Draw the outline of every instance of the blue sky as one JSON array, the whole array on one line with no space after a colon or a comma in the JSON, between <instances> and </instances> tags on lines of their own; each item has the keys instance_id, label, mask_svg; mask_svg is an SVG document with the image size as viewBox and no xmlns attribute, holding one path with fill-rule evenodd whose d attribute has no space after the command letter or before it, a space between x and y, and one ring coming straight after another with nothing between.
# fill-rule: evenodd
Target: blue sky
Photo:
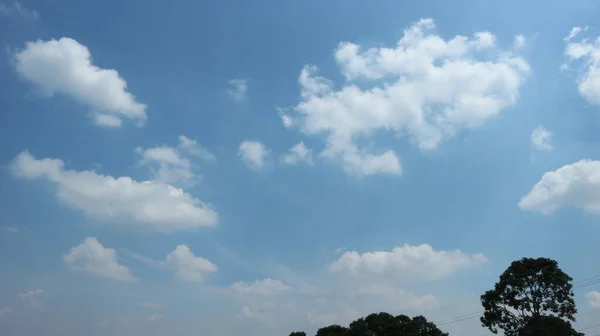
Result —
<instances>
[{"instance_id":1,"label":"blue sky","mask_svg":"<svg viewBox=\"0 0 600 336\"><path fill-rule=\"evenodd\" d=\"M594 25L600 4L587 0L559 3L540 2L424 1L410 5L401 1L175 1L59 1L0 1L0 164L0 333L8 335L109 335L218 334L281 335L297 329L311 332L329 323L345 324L372 311L423 315L436 322L480 311L477 297L490 287L511 261L526 256L554 257L577 282L597 275L600 199L600 113L600 31ZM577 288L578 328L585 327L600 317L600 285ZM446 332L471 336L486 334L476 318L440 326Z\"/></svg>"}]
</instances>

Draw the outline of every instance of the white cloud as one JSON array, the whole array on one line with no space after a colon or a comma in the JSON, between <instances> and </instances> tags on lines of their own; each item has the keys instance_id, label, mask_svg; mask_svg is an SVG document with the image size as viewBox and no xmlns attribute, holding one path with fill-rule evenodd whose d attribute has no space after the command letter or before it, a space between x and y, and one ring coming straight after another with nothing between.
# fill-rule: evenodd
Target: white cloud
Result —
<instances>
[{"instance_id":1,"label":"white cloud","mask_svg":"<svg viewBox=\"0 0 600 336\"><path fill-rule=\"evenodd\" d=\"M30 10L22 6L19 2L16 1L11 4L0 3L0 16L11 16L16 15L28 20L36 20L39 18L39 14L34 10Z\"/></svg>"},{"instance_id":2,"label":"white cloud","mask_svg":"<svg viewBox=\"0 0 600 336\"><path fill-rule=\"evenodd\" d=\"M277 110L280 117L285 128L291 128L295 126L295 123L293 118L290 114L290 113L289 109L277 107Z\"/></svg>"},{"instance_id":3,"label":"white cloud","mask_svg":"<svg viewBox=\"0 0 600 336\"><path fill-rule=\"evenodd\" d=\"M116 251L113 249L104 247L95 237L88 237L79 245L71 248L69 252L63 256L63 260L70 269L75 271L89 274L95 276L114 280L125 281L135 281L136 279L128 268L118 263Z\"/></svg>"},{"instance_id":4,"label":"white cloud","mask_svg":"<svg viewBox=\"0 0 600 336\"><path fill-rule=\"evenodd\" d=\"M35 289L37 290L32 290L18 294L20 298L27 299L37 296L38 296L44 293L45 292L41 289Z\"/></svg>"},{"instance_id":5,"label":"white cloud","mask_svg":"<svg viewBox=\"0 0 600 336\"><path fill-rule=\"evenodd\" d=\"M143 166L147 166L152 172L152 177L156 180L173 185L180 183L190 186L195 184L197 179L196 175L192 170L191 163L188 159L181 156L177 149L172 147L163 145L157 147L145 149L136 147L136 151L141 157L139 164Z\"/></svg>"},{"instance_id":6,"label":"white cloud","mask_svg":"<svg viewBox=\"0 0 600 336\"><path fill-rule=\"evenodd\" d=\"M179 144L178 146L179 150L188 154L199 158L205 161L216 161L216 157L211 152L199 145L195 139L191 139L183 135L179 135Z\"/></svg>"},{"instance_id":7,"label":"white cloud","mask_svg":"<svg viewBox=\"0 0 600 336\"><path fill-rule=\"evenodd\" d=\"M312 155L312 149L307 148L302 141L294 146L286 153L282 155L281 159L282 163L289 165L295 165L302 162L312 165L313 164Z\"/></svg>"},{"instance_id":8,"label":"white cloud","mask_svg":"<svg viewBox=\"0 0 600 336\"><path fill-rule=\"evenodd\" d=\"M57 187L56 197L65 204L84 213L88 217L104 221L117 221L119 224L160 231L169 231L181 229L193 229L214 226L217 222L217 212L207 205L182 190L158 181L147 181L139 182L127 177L115 177L98 174L94 171L85 171L65 170L63 161L51 158L37 159L26 151L19 154L12 163L12 171L15 176L29 180L42 179L52 183Z\"/></svg>"},{"instance_id":9,"label":"white cloud","mask_svg":"<svg viewBox=\"0 0 600 336\"><path fill-rule=\"evenodd\" d=\"M551 141L552 133L548 131L542 126L538 125L532 132L530 136L532 145L536 150L545 151L551 151L553 148Z\"/></svg>"},{"instance_id":10,"label":"white cloud","mask_svg":"<svg viewBox=\"0 0 600 336\"><path fill-rule=\"evenodd\" d=\"M565 50L565 55L568 61L561 68L566 69L571 62L577 61L581 61L583 70L577 79L577 83L579 92L590 104L600 105L600 37L591 41L585 38L573 43L573 39L583 30L578 27L574 27L571 31L569 35L565 40L567 42Z\"/></svg>"},{"instance_id":11,"label":"white cloud","mask_svg":"<svg viewBox=\"0 0 600 336\"><path fill-rule=\"evenodd\" d=\"M152 171L153 178L168 184L177 185L181 184L188 187L196 184L201 177L193 171L192 157L196 157L206 161L212 161L216 160L213 154L203 148L194 140L181 135L179 138L180 143L177 148L165 145L155 147L146 149L142 148L136 148L136 152L140 155L139 165L146 166Z\"/></svg>"},{"instance_id":12,"label":"white cloud","mask_svg":"<svg viewBox=\"0 0 600 336\"><path fill-rule=\"evenodd\" d=\"M477 266L487 262L487 258L482 254L470 254L457 250L452 251L434 250L430 245L424 244L417 246L405 244L404 246L396 247L391 251L382 251L359 253L355 251L349 251L344 253L334 262L329 267L330 271L335 273L344 272L356 277L379 277L388 275L396 279L435 280L451 275L460 269Z\"/></svg>"},{"instance_id":13,"label":"white cloud","mask_svg":"<svg viewBox=\"0 0 600 336\"><path fill-rule=\"evenodd\" d=\"M229 86L230 84L230 88L228 91L232 98L236 101L240 101L245 99L246 98L247 88L247 80L243 79L233 79L228 81Z\"/></svg>"},{"instance_id":14,"label":"white cloud","mask_svg":"<svg viewBox=\"0 0 600 336\"><path fill-rule=\"evenodd\" d=\"M461 129L481 126L498 115L506 108L516 103L520 87L531 70L525 60L509 51L504 51L497 47L494 35L488 32L477 33L470 39L464 36L456 36L448 41L432 33L434 26L433 20L423 19L404 30L404 35L395 47L361 50L361 46L347 42L339 43L334 56L347 82L338 90L329 79L317 75L317 67L313 65L305 66L298 79L301 89L301 101L293 109L293 115L286 114L283 120L287 127L295 125L306 135L327 134L327 145L321 155L327 158L340 160L346 172L357 175L370 175L382 173L399 174L402 170L396 153L390 149L358 148L357 139L364 139L379 131L391 131L402 136L409 136L422 150L432 150L437 148L443 140L456 135ZM360 81L360 86L353 82ZM362 88L371 85L368 89Z\"/></svg>"},{"instance_id":15,"label":"white cloud","mask_svg":"<svg viewBox=\"0 0 600 336\"><path fill-rule=\"evenodd\" d=\"M89 106L92 110L93 120L99 125L107 127L119 127L123 118L136 121L140 124L146 120L146 105L139 103L131 93L127 91L127 83L115 69L103 69L93 64L91 54L87 47L70 38L64 37L58 40L27 42L25 48L15 54L17 72L21 77L37 86L43 95L50 96L57 94L62 94L70 97L80 103Z\"/></svg>"},{"instance_id":16,"label":"white cloud","mask_svg":"<svg viewBox=\"0 0 600 336\"><path fill-rule=\"evenodd\" d=\"M175 276L181 280L185 281L196 282L202 281L207 274L217 272L218 267L205 258L195 256L188 246L184 245L178 245L172 252L167 255L163 263L166 266L175 270L176 272Z\"/></svg>"},{"instance_id":17,"label":"white cloud","mask_svg":"<svg viewBox=\"0 0 600 336\"><path fill-rule=\"evenodd\" d=\"M524 210L537 211L545 214L549 214L561 208L571 206L580 208L591 213L600 214L600 161L596 161L585 159L572 164L566 165L554 171L546 172L538 183L519 201L519 207Z\"/></svg>"},{"instance_id":18,"label":"white cloud","mask_svg":"<svg viewBox=\"0 0 600 336\"><path fill-rule=\"evenodd\" d=\"M9 314L13 312L13 309L9 306L2 306L4 307L0 307L0 318L4 316L5 315Z\"/></svg>"},{"instance_id":19,"label":"white cloud","mask_svg":"<svg viewBox=\"0 0 600 336\"><path fill-rule=\"evenodd\" d=\"M231 287L234 291L242 293L246 293L268 295L280 293L290 291L292 287L278 280L267 278L262 280L257 280L250 284L243 282L236 282L231 285Z\"/></svg>"},{"instance_id":20,"label":"white cloud","mask_svg":"<svg viewBox=\"0 0 600 336\"><path fill-rule=\"evenodd\" d=\"M580 32L589 30L588 29L587 25L583 30L581 27L573 27L570 31L568 35L568 36L563 39L566 43L567 42L571 40L577 36Z\"/></svg>"},{"instance_id":21,"label":"white cloud","mask_svg":"<svg viewBox=\"0 0 600 336\"><path fill-rule=\"evenodd\" d=\"M586 294L586 298L588 299L588 303L591 308L600 308L600 292L596 291L591 291Z\"/></svg>"},{"instance_id":22,"label":"white cloud","mask_svg":"<svg viewBox=\"0 0 600 336\"><path fill-rule=\"evenodd\" d=\"M262 168L266 163L266 158L270 155L270 151L261 143L257 141L245 140L240 145L238 153L242 160L248 164L251 168L258 169Z\"/></svg>"},{"instance_id":23,"label":"white cloud","mask_svg":"<svg viewBox=\"0 0 600 336\"><path fill-rule=\"evenodd\" d=\"M526 39L524 35L520 34L518 35L516 35L513 42L513 48L516 49L521 49L525 46L526 42Z\"/></svg>"}]
</instances>

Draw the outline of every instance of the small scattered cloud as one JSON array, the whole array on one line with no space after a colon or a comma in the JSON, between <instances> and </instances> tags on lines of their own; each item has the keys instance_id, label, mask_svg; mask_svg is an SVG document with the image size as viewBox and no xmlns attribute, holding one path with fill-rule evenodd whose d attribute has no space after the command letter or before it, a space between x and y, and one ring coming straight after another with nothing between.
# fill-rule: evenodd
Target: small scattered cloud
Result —
<instances>
[{"instance_id":1,"label":"small scattered cloud","mask_svg":"<svg viewBox=\"0 0 600 336\"><path fill-rule=\"evenodd\" d=\"M566 42L568 42L577 36L580 32L589 30L587 26L583 28L575 26L574 28L573 26L569 33L563 40Z\"/></svg>"},{"instance_id":2,"label":"small scattered cloud","mask_svg":"<svg viewBox=\"0 0 600 336\"><path fill-rule=\"evenodd\" d=\"M117 260L117 255L114 249L104 247L95 237L88 237L79 245L72 248L68 253L63 256L63 260L68 267L72 270L88 274L99 277L115 280L131 282L137 280L126 266L121 265Z\"/></svg>"},{"instance_id":3,"label":"small scattered cloud","mask_svg":"<svg viewBox=\"0 0 600 336\"><path fill-rule=\"evenodd\" d=\"M533 148L540 151L550 151L554 148L551 143L552 133L547 130L542 126L538 125L532 132L530 137Z\"/></svg>"},{"instance_id":4,"label":"small scattered cloud","mask_svg":"<svg viewBox=\"0 0 600 336\"><path fill-rule=\"evenodd\" d=\"M215 156L207 150L200 146L197 141L182 135L179 138L179 145L176 147L165 145L158 146L151 148L143 148L139 147L134 150L141 156L137 164L150 169L152 176L155 180L163 182L167 184L188 187L194 186L200 180L201 176L195 172L193 158L198 158L204 161L216 161Z\"/></svg>"},{"instance_id":5,"label":"small scattered cloud","mask_svg":"<svg viewBox=\"0 0 600 336\"><path fill-rule=\"evenodd\" d=\"M266 164L266 160L270 154L270 150L269 150L261 143L257 141L245 140L240 145L238 154L247 165L252 168L257 169L263 168Z\"/></svg>"},{"instance_id":6,"label":"small scattered cloud","mask_svg":"<svg viewBox=\"0 0 600 336\"><path fill-rule=\"evenodd\" d=\"M158 260L135 253L129 253L133 258L148 266L164 270L171 270L175 272L175 277L182 281L193 282L202 282L210 274L218 271L218 267L207 259L195 255L186 244L179 245L162 260Z\"/></svg>"},{"instance_id":7,"label":"small scattered cloud","mask_svg":"<svg viewBox=\"0 0 600 336\"><path fill-rule=\"evenodd\" d=\"M0 308L0 318L13 312L13 311L12 307L8 306L3 306L1 307Z\"/></svg>"},{"instance_id":8,"label":"small scattered cloud","mask_svg":"<svg viewBox=\"0 0 600 336\"><path fill-rule=\"evenodd\" d=\"M231 289L237 292L242 293L256 294L267 295L271 295L290 291L292 287L280 281L269 278L266 278L262 280L257 280L252 283L248 284L244 282L236 282L231 285Z\"/></svg>"},{"instance_id":9,"label":"small scattered cloud","mask_svg":"<svg viewBox=\"0 0 600 336\"><path fill-rule=\"evenodd\" d=\"M596 291L591 291L586 294L586 297L588 301L588 305L592 308L600 308L600 292Z\"/></svg>"},{"instance_id":10,"label":"small scattered cloud","mask_svg":"<svg viewBox=\"0 0 600 336\"><path fill-rule=\"evenodd\" d=\"M43 296L44 292L43 290L38 288L39 289L31 290L26 292L20 293L18 295L22 300L26 302L32 307L39 310L45 310L44 307L44 301Z\"/></svg>"},{"instance_id":11,"label":"small scattered cloud","mask_svg":"<svg viewBox=\"0 0 600 336\"><path fill-rule=\"evenodd\" d=\"M33 84L43 96L50 97L56 94L68 96L79 103L88 106L91 110L91 116L95 123L101 126L111 128L120 127L124 118L134 121L141 126L147 118L145 105L137 101L135 97L127 90L127 83L115 69L103 69L92 63L92 56L88 48L72 38L64 37L58 40L54 40L27 42L24 48L14 53L16 70L21 78Z\"/></svg>"},{"instance_id":12,"label":"small scattered cloud","mask_svg":"<svg viewBox=\"0 0 600 336\"><path fill-rule=\"evenodd\" d=\"M146 321L151 322L156 322L156 321L164 319L164 315L156 313L154 314L152 314L145 317Z\"/></svg>"},{"instance_id":13,"label":"small scattered cloud","mask_svg":"<svg viewBox=\"0 0 600 336\"><path fill-rule=\"evenodd\" d=\"M203 147L199 145L195 139L191 139L183 135L179 135L179 142L178 149L183 152L188 154L199 158L205 161L216 161L216 156L212 153Z\"/></svg>"},{"instance_id":14,"label":"small scattered cloud","mask_svg":"<svg viewBox=\"0 0 600 336\"><path fill-rule=\"evenodd\" d=\"M247 80L243 79L232 79L228 81L230 88L228 91L231 97L236 101L241 101L245 99L246 97L248 85L247 87Z\"/></svg>"},{"instance_id":15,"label":"small scattered cloud","mask_svg":"<svg viewBox=\"0 0 600 336\"><path fill-rule=\"evenodd\" d=\"M13 234L18 234L20 231L18 227L10 226L0 226L0 231L1 231Z\"/></svg>"},{"instance_id":16,"label":"small scattered cloud","mask_svg":"<svg viewBox=\"0 0 600 336\"><path fill-rule=\"evenodd\" d=\"M526 39L524 35L520 34L519 34L515 36L513 42L513 48L517 50L520 49L521 49L525 46L526 42Z\"/></svg>"},{"instance_id":17,"label":"small scattered cloud","mask_svg":"<svg viewBox=\"0 0 600 336\"><path fill-rule=\"evenodd\" d=\"M45 292L41 289L35 289L37 290L32 290L18 294L20 298L27 299L43 294Z\"/></svg>"},{"instance_id":18,"label":"small scattered cloud","mask_svg":"<svg viewBox=\"0 0 600 336\"><path fill-rule=\"evenodd\" d=\"M4 17L14 16L18 16L27 20L35 21L40 17L37 11L28 9L22 6L20 2L15 1L10 4L0 3L0 16L6 16Z\"/></svg>"},{"instance_id":19,"label":"small scattered cloud","mask_svg":"<svg viewBox=\"0 0 600 336\"><path fill-rule=\"evenodd\" d=\"M283 124L285 128L290 128L294 127L295 123L295 121L293 117L292 117L290 113L290 109L277 107L277 110Z\"/></svg>"},{"instance_id":20,"label":"small scattered cloud","mask_svg":"<svg viewBox=\"0 0 600 336\"><path fill-rule=\"evenodd\" d=\"M307 147L302 141L294 146L286 153L281 156L281 163L288 165L295 165L302 162L311 165L313 164L312 155L312 150Z\"/></svg>"},{"instance_id":21,"label":"small scattered cloud","mask_svg":"<svg viewBox=\"0 0 600 336\"><path fill-rule=\"evenodd\" d=\"M178 245L172 252L167 255L163 263L168 267L175 270L175 276L180 280L192 282L200 282L204 280L205 276L211 273L217 272L218 267L205 258L195 256L188 246L184 245Z\"/></svg>"}]
</instances>

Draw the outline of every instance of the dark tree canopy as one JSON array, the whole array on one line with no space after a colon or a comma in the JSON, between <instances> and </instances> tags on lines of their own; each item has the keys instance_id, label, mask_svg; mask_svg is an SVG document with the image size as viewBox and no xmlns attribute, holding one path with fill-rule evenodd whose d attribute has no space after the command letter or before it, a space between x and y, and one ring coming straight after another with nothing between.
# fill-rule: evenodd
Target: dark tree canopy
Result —
<instances>
[{"instance_id":1,"label":"dark tree canopy","mask_svg":"<svg viewBox=\"0 0 600 336\"><path fill-rule=\"evenodd\" d=\"M576 331L569 322L555 316L539 316L530 318L524 328L519 332L518 336L537 336L541 335L548 336L584 336L584 334Z\"/></svg>"},{"instance_id":2,"label":"dark tree canopy","mask_svg":"<svg viewBox=\"0 0 600 336\"><path fill-rule=\"evenodd\" d=\"M555 316L568 320L575 321L574 315L577 311L575 305L571 282L572 278L561 270L556 261L545 258L524 258L512 263L503 273L493 289L486 292L480 298L485 311L480 320L483 326L489 328L494 334L501 328L506 336L519 336L519 332L523 330L528 324L529 320L535 318L537 322L543 316Z\"/></svg>"},{"instance_id":3,"label":"dark tree canopy","mask_svg":"<svg viewBox=\"0 0 600 336\"><path fill-rule=\"evenodd\" d=\"M379 313L371 314L364 318L359 318L350 324L349 328L342 327L338 325L334 325L319 329L316 336L411 336L449 336L441 331L433 323L429 322L422 316L411 318L405 315L394 316L385 312Z\"/></svg>"},{"instance_id":4,"label":"dark tree canopy","mask_svg":"<svg viewBox=\"0 0 600 336\"><path fill-rule=\"evenodd\" d=\"M400 336L404 335L429 336L447 336L448 334L441 331L433 323L429 322L422 316L411 318L405 315L399 315L395 317L389 313L372 314L364 318L358 319L350 324L350 336L361 336L365 335L374 336Z\"/></svg>"},{"instance_id":5,"label":"dark tree canopy","mask_svg":"<svg viewBox=\"0 0 600 336\"><path fill-rule=\"evenodd\" d=\"M325 327L318 330L316 336L348 336L350 331L346 328L338 325L331 325L326 327Z\"/></svg>"},{"instance_id":6,"label":"dark tree canopy","mask_svg":"<svg viewBox=\"0 0 600 336\"><path fill-rule=\"evenodd\" d=\"M306 336L306 333L304 332L297 331L295 332L290 333L290 335L288 336Z\"/></svg>"}]
</instances>

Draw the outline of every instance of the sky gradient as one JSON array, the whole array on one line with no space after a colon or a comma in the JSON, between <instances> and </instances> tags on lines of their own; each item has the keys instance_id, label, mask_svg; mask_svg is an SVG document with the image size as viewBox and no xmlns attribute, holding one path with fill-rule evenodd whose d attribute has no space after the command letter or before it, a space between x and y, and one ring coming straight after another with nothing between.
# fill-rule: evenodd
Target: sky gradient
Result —
<instances>
[{"instance_id":1,"label":"sky gradient","mask_svg":"<svg viewBox=\"0 0 600 336\"><path fill-rule=\"evenodd\" d=\"M524 257L551 257L575 280L579 330L600 319L599 248L600 220L600 28L593 25L600 13L600 4L591 0L566 2L468 1L294 1L109 1L37 0L15 2L0 0L0 247L0 335L12 335L286 335L297 329L311 333L328 324L344 324L373 312L426 316L452 335L485 336L477 317L482 308L477 299L512 261Z\"/></svg>"}]
</instances>

